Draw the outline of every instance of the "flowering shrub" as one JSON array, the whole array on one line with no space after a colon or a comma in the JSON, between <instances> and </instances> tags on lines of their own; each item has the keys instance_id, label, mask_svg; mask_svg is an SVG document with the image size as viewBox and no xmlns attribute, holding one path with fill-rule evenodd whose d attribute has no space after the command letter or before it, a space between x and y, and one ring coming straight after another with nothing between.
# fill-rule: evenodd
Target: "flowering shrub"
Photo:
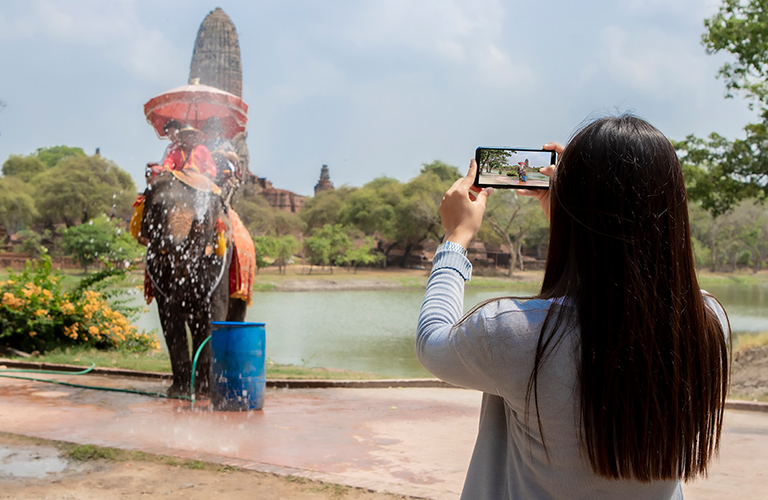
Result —
<instances>
[{"instance_id":1,"label":"flowering shrub","mask_svg":"<svg viewBox=\"0 0 768 500\"><path fill-rule=\"evenodd\" d=\"M111 305L108 301L109 295L99 290L99 283L108 277L123 273L111 269L85 279L74 291L67 292L62 289L60 273L52 271L50 258L44 254L42 259L34 263L27 263L23 272L19 274L10 273L8 281L0 281L0 343L28 352L35 351L44 352L59 347L82 346L100 349L125 349L135 353L159 349L159 343L153 335L138 331L136 327L131 325L126 313L130 314L130 308Z\"/></svg>"}]
</instances>

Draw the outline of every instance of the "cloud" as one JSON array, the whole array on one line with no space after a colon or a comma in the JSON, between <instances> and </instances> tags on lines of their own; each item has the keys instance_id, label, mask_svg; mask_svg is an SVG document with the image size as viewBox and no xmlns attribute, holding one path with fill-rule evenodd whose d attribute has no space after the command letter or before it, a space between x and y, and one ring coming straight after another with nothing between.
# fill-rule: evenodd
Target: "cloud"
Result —
<instances>
[{"instance_id":1,"label":"cloud","mask_svg":"<svg viewBox=\"0 0 768 500\"><path fill-rule=\"evenodd\" d=\"M0 16L0 40L32 40L71 47L73 51L92 50L104 60L122 68L131 75L141 80L159 83L167 82L168 74L186 74L188 55L173 45L161 31L146 29L136 15L136 2L132 0L111 0L107 2L96 0L35 0L17 4L14 12Z\"/></svg>"},{"instance_id":2,"label":"cloud","mask_svg":"<svg viewBox=\"0 0 768 500\"><path fill-rule=\"evenodd\" d=\"M699 46L687 39L682 39L674 34L647 25L625 30L617 26L608 26L599 33L600 42L597 50L590 59L594 62L586 66L582 73L582 78L591 78L599 74L609 75L612 81L619 85L644 94L672 95L680 91L689 91L705 81L711 80L711 74L699 56Z\"/></svg>"},{"instance_id":3,"label":"cloud","mask_svg":"<svg viewBox=\"0 0 768 500\"><path fill-rule=\"evenodd\" d=\"M369 49L382 46L392 48L399 47L425 54L429 54L453 61L464 61L473 54L472 47L500 35L503 10L500 0L483 0L472 2L457 0L426 0L415 2L408 0L381 0L377 2L363 3L364 7L357 11L343 34L345 38L352 40L360 49Z\"/></svg>"}]
</instances>

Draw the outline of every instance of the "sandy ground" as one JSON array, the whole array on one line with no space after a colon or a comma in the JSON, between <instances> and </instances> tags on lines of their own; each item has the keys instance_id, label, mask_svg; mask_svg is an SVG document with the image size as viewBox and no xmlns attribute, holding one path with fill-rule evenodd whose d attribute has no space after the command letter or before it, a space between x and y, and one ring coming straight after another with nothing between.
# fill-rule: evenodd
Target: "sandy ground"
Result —
<instances>
[{"instance_id":1,"label":"sandy ground","mask_svg":"<svg viewBox=\"0 0 768 500\"><path fill-rule=\"evenodd\" d=\"M730 397L734 399L755 400L759 399L763 401L768 400L768 346L762 346L744 350L735 354L733 358Z\"/></svg>"},{"instance_id":2,"label":"sandy ground","mask_svg":"<svg viewBox=\"0 0 768 500\"><path fill-rule=\"evenodd\" d=\"M335 499L352 500L406 500L412 497L366 491L337 485L313 482L297 477L284 477L241 470L212 467L197 469L148 461L118 461L96 460L80 462L69 459L55 443L0 433L0 499L29 500L55 500L156 499L181 498L193 500L204 499L251 500L255 498L266 500L288 499L307 500Z\"/></svg>"}]
</instances>

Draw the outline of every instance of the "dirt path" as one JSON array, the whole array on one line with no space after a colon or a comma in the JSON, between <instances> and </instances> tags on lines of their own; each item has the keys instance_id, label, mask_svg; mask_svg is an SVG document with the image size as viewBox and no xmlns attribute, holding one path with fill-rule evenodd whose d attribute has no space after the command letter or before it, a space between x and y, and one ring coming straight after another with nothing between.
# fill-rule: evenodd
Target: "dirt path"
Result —
<instances>
[{"instance_id":1,"label":"dirt path","mask_svg":"<svg viewBox=\"0 0 768 500\"><path fill-rule=\"evenodd\" d=\"M733 356L730 398L749 400L760 400L764 401L768 400L768 346L763 346L746 349L737 353Z\"/></svg>"},{"instance_id":2,"label":"dirt path","mask_svg":"<svg viewBox=\"0 0 768 500\"><path fill-rule=\"evenodd\" d=\"M115 460L101 459L78 461L66 455L73 451L71 446L53 442L0 433L0 499L29 500L52 500L155 499L182 498L191 500L204 499L251 500L255 498L266 500L288 499L309 500L335 499L352 500L407 500L412 497L367 491L331 484L313 482L297 477L284 477L194 462L183 462L175 459L153 456L140 457L134 453L128 461L122 457Z\"/></svg>"}]
</instances>

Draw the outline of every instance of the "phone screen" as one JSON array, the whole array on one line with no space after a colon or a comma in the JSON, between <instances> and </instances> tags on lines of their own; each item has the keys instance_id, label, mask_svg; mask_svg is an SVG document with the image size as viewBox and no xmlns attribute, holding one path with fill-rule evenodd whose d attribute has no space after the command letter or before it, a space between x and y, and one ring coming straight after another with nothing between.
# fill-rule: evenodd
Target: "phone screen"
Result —
<instances>
[{"instance_id":1,"label":"phone screen","mask_svg":"<svg viewBox=\"0 0 768 500\"><path fill-rule=\"evenodd\" d=\"M478 187L512 188L523 189L548 189L550 178L540 172L541 168L555 164L556 160L556 152L549 150L517 148L493 148L479 147L476 151L476 160L478 167L475 183Z\"/></svg>"}]
</instances>

